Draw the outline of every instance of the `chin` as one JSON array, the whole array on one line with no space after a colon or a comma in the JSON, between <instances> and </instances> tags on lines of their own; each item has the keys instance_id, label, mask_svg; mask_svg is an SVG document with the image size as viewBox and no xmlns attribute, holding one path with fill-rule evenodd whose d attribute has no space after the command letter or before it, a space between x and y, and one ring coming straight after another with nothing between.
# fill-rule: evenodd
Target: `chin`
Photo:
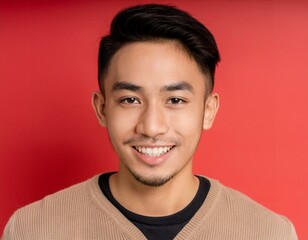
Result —
<instances>
[{"instance_id":1,"label":"chin","mask_svg":"<svg viewBox=\"0 0 308 240\"><path fill-rule=\"evenodd\" d=\"M135 180L142 184L146 186L155 187L159 187L164 185L172 179L176 174L176 173L165 176L145 176L141 174L139 174L135 172L130 170L130 171L133 176Z\"/></svg>"}]
</instances>

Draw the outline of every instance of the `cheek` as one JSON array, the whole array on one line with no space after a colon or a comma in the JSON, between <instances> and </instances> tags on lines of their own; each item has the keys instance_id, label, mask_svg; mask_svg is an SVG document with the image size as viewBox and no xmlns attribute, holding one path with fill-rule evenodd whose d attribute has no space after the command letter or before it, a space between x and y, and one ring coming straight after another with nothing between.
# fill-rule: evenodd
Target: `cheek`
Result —
<instances>
[{"instance_id":1,"label":"cheek","mask_svg":"<svg viewBox=\"0 0 308 240\"><path fill-rule=\"evenodd\" d=\"M182 111L182 110L173 113L171 117L171 122L173 129L174 127L176 131L179 131L189 135L191 134L193 135L198 132L202 130L203 122L203 107L201 106L191 106L186 109Z\"/></svg>"},{"instance_id":2,"label":"cheek","mask_svg":"<svg viewBox=\"0 0 308 240\"><path fill-rule=\"evenodd\" d=\"M172 127L174 131L175 132L181 136L182 136L182 141L184 141L186 146L186 144L193 146L196 145L199 141L200 136L203 130L203 125L201 119L195 120L197 119L190 116L189 116L184 117L180 118L182 119L178 119Z\"/></svg>"},{"instance_id":3,"label":"cheek","mask_svg":"<svg viewBox=\"0 0 308 240\"><path fill-rule=\"evenodd\" d=\"M123 140L127 134L131 134L134 130L138 120L138 113L137 115L135 111L124 111L122 109L118 109L114 108L109 110L106 113L106 120L107 128L111 139L116 138L115 140Z\"/></svg>"},{"instance_id":4,"label":"cheek","mask_svg":"<svg viewBox=\"0 0 308 240\"><path fill-rule=\"evenodd\" d=\"M198 144L201 134L203 130L203 108L200 106L195 106L197 107L192 107L184 113L178 114L173 115L172 123L172 127L174 132L181 136L182 140L182 146L185 146L185 150L187 148L192 149L188 151L196 150L195 149Z\"/></svg>"}]
</instances>

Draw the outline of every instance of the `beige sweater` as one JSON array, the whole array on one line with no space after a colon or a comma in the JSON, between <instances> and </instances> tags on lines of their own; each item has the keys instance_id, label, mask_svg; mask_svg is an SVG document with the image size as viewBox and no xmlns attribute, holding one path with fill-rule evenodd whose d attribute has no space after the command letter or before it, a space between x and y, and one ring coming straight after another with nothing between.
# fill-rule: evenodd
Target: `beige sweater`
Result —
<instances>
[{"instance_id":1,"label":"beige sweater","mask_svg":"<svg viewBox=\"0 0 308 240\"><path fill-rule=\"evenodd\" d=\"M46 197L42 200L38 201L16 211L9 221L4 231L2 240L54 240L58 239L73 240L84 240L101 239L119 240L126 239L137 240L146 239L143 234L116 209L103 195L98 185L98 175L84 182ZM217 181L210 179L211 183L211 188L204 203L188 224L182 230L174 239L193 239L198 240L202 239L211 240L296 240L297 238L294 228L289 220L268 210L241 193L224 186Z\"/></svg>"}]
</instances>

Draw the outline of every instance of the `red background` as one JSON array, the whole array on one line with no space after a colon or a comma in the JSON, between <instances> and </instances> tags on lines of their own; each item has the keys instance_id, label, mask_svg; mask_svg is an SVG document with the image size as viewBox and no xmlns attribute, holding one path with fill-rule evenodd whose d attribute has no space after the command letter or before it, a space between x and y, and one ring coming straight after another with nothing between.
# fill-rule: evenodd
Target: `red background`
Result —
<instances>
[{"instance_id":1,"label":"red background","mask_svg":"<svg viewBox=\"0 0 308 240\"><path fill-rule=\"evenodd\" d=\"M117 159L110 146L106 130L101 128L97 122L90 101L92 91L97 89L97 47L102 34L107 33L110 20L119 9L142 1L0 1L0 208L0 233L14 210L51 193L104 171L117 170ZM308 1L258 1L167 1L186 10L205 24L216 37L223 59L217 70L216 88L221 98L221 107L213 129L204 133L195 158L195 172L218 179L223 183L241 191L273 210L290 218L295 225L300 239L308 239L308 195L307 191L308 123Z\"/></svg>"}]
</instances>

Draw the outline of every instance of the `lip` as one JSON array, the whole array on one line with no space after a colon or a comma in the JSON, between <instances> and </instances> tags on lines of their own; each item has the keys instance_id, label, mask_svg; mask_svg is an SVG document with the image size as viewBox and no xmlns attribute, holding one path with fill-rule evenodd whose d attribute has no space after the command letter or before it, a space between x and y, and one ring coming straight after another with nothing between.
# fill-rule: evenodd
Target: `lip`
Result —
<instances>
[{"instance_id":1,"label":"lip","mask_svg":"<svg viewBox=\"0 0 308 240\"><path fill-rule=\"evenodd\" d=\"M136 156L138 160L139 160L145 164L153 167L161 164L167 160L169 156L173 151L176 146L175 145L171 145L167 146L166 145L162 146L141 146L144 147L152 148L167 147L171 147L171 149L165 153L162 154L158 156L152 156L139 152L134 146L132 147L134 155ZM139 147L141 147L140 145Z\"/></svg>"}]
</instances>

